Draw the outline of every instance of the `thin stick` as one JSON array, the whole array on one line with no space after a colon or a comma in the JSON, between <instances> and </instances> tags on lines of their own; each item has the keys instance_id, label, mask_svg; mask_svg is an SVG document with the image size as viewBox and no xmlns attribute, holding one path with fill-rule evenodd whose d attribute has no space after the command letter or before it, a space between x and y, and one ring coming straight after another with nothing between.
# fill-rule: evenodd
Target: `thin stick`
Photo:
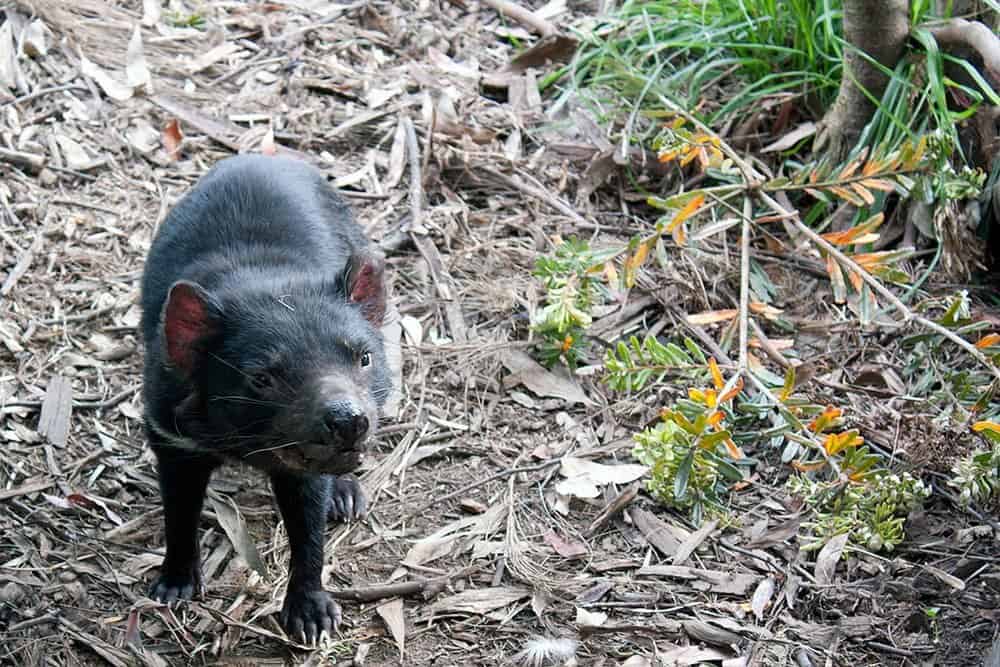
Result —
<instances>
[{"instance_id":1,"label":"thin stick","mask_svg":"<svg viewBox=\"0 0 1000 667\"><path fill-rule=\"evenodd\" d=\"M741 249L740 282L739 323L739 348L738 367L741 374L748 369L748 331L749 309L749 264L750 228L752 211L750 197L744 199L743 211L741 225Z\"/></svg>"}]
</instances>

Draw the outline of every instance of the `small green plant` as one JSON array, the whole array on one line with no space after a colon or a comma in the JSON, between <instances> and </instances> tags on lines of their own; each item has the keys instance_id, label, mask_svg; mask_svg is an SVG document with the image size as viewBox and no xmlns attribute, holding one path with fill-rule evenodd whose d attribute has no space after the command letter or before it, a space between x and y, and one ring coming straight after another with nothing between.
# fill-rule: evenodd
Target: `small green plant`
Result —
<instances>
[{"instance_id":1,"label":"small green plant","mask_svg":"<svg viewBox=\"0 0 1000 667\"><path fill-rule=\"evenodd\" d=\"M744 458L726 427L726 419L731 417L731 403L743 387L740 381L731 389L723 391L726 385L713 358L708 363L715 389L689 389L689 400L678 400L672 408L662 410L660 423L633 435L636 443L633 453L638 460L651 468L647 489L652 495L669 506L690 511L691 520L697 525L707 516L723 518L727 515L720 495L728 485L743 480L742 472L732 462Z\"/></svg>"},{"instance_id":2,"label":"small green plant","mask_svg":"<svg viewBox=\"0 0 1000 667\"><path fill-rule=\"evenodd\" d=\"M959 500L964 507L975 503L987 506L1000 504L1000 425L990 421L981 421L973 425L973 429L983 435L991 445L991 449L984 451L977 451L966 457L957 461L953 468L953 475L948 484L959 491Z\"/></svg>"},{"instance_id":3,"label":"small green plant","mask_svg":"<svg viewBox=\"0 0 1000 667\"><path fill-rule=\"evenodd\" d=\"M196 12L186 15L179 12L174 12L169 18L172 25L176 27L183 27L199 29L204 29L206 24L206 18L201 14Z\"/></svg>"},{"instance_id":4,"label":"small green plant","mask_svg":"<svg viewBox=\"0 0 1000 667\"><path fill-rule=\"evenodd\" d=\"M545 289L545 305L537 312L532 325L532 330L542 338L538 347L539 357L544 364L551 366L561 361L571 368L575 368L584 350L585 331L592 321L591 311L597 299L602 299L605 292L600 281L601 271L604 261L615 253L594 253L585 240L569 239L561 243L552 255L539 257L533 275L540 279Z\"/></svg>"},{"instance_id":5,"label":"small green plant","mask_svg":"<svg viewBox=\"0 0 1000 667\"><path fill-rule=\"evenodd\" d=\"M930 495L930 489L923 482L907 473L893 474L883 469L874 469L860 480L840 479L829 481L821 481L810 479L804 475L793 475L788 482L788 490L794 495L801 497L814 516L810 526L817 539L809 548L820 548L827 538L848 532L850 541L873 551L891 551L905 538L904 525L907 513Z\"/></svg>"}]
</instances>

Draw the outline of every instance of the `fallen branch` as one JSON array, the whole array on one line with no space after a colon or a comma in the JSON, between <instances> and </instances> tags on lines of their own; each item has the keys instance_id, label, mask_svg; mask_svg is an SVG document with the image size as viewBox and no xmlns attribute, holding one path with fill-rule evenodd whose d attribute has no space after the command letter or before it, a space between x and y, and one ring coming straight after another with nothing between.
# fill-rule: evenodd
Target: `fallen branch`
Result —
<instances>
[{"instance_id":1,"label":"fallen branch","mask_svg":"<svg viewBox=\"0 0 1000 667\"><path fill-rule=\"evenodd\" d=\"M550 22L538 16L533 12L515 3L508 0L482 0L483 3L505 16L528 28L530 28L544 37L556 33L557 31L554 25Z\"/></svg>"}]
</instances>

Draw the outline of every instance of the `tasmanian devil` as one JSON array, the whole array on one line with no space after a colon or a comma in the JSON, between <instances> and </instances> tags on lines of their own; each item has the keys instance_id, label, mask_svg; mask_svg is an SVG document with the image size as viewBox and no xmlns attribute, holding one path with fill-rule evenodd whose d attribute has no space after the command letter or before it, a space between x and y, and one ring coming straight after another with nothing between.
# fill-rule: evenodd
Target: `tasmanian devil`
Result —
<instances>
[{"instance_id":1,"label":"tasmanian devil","mask_svg":"<svg viewBox=\"0 0 1000 667\"><path fill-rule=\"evenodd\" d=\"M353 221L349 209L314 168L299 161L258 155L233 157L217 163L171 211L153 240L142 279L142 327L145 344L144 396L146 432L157 462L165 519L166 557L149 595L166 603L199 594L202 588L197 527L211 471L227 460L243 461L268 472L291 549L290 574L280 621L289 634L312 642L324 631L331 632L340 620L340 609L321 585L326 517L355 518L364 513L366 501L355 478L344 475L358 466L390 387L380 327L385 313L384 260Z\"/></svg>"}]
</instances>

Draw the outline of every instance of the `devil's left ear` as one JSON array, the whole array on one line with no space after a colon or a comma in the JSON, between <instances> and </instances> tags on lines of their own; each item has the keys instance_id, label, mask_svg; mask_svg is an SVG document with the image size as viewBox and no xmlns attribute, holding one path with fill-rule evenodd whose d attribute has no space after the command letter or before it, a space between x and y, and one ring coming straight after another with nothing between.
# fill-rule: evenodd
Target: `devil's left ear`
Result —
<instances>
[{"instance_id":1,"label":"devil's left ear","mask_svg":"<svg viewBox=\"0 0 1000 667\"><path fill-rule=\"evenodd\" d=\"M359 304L363 314L370 323L377 328L382 326L386 308L386 293L384 281L385 258L382 253L371 249L355 252L351 257L347 270L346 282L348 298L351 302Z\"/></svg>"}]
</instances>

